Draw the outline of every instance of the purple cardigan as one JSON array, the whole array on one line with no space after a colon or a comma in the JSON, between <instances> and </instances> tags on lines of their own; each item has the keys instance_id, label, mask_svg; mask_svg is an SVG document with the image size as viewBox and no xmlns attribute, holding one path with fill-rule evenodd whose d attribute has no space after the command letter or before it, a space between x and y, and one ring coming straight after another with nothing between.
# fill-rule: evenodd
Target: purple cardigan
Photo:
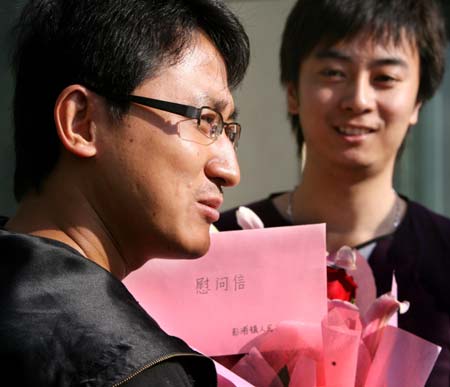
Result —
<instances>
[{"instance_id":1,"label":"purple cardigan","mask_svg":"<svg viewBox=\"0 0 450 387\"><path fill-rule=\"evenodd\" d=\"M369 258L369 263L374 273L378 296L390 291L393 270L395 270L398 287L398 296L400 300L408 300L411 306L407 313L399 316L398 323L399 327L438 345L442 346L442 351L428 380L426 387L450 387L450 219L435 213L421 205L403 197L408 203L406 214L394 234L379 239ZM272 203L272 198L280 194L273 194L267 198L247 205L258 215L267 227L274 227L291 225L279 213ZM223 213L216 225L222 231L239 229L235 216L235 208Z\"/></svg>"}]
</instances>

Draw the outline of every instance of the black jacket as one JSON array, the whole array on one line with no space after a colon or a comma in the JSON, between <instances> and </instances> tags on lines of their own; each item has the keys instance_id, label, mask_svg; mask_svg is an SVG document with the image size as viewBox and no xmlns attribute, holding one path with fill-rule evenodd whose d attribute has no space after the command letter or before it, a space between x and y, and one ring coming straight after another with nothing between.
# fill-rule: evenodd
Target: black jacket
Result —
<instances>
[{"instance_id":1,"label":"black jacket","mask_svg":"<svg viewBox=\"0 0 450 387\"><path fill-rule=\"evenodd\" d=\"M105 270L66 245L53 240L8 232L0 229L0 369L1 385L32 386L182 386L215 386L217 377L212 361L189 348L184 342L163 332L156 323L138 304L122 283Z\"/></svg>"}]
</instances>

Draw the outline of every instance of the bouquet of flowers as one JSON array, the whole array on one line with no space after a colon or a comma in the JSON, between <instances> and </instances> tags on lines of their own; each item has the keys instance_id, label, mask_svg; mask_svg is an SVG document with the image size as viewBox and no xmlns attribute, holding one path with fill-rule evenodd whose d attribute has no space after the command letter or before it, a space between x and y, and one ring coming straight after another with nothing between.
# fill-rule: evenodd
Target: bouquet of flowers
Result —
<instances>
[{"instance_id":1,"label":"bouquet of flowers","mask_svg":"<svg viewBox=\"0 0 450 387\"><path fill-rule=\"evenodd\" d=\"M276 328L259 336L249 343L242 356L227 365L231 370L254 386L290 387L341 387L354 386L358 387L397 386L420 387L424 385L440 351L439 347L388 323L397 312L404 313L410 308L408 302L399 302L396 298L395 277L393 283L393 291L375 299L375 287L370 268L365 259L350 247L343 247L333 256L329 256L327 262L328 298L328 313L322 321L322 342L311 344L308 339L310 327L299 321L284 321L279 323ZM240 207L237 214L239 224L245 229L263 227L262 222L250 209ZM365 288L363 292L357 292L358 286L351 273L364 280Z\"/></svg>"}]
</instances>

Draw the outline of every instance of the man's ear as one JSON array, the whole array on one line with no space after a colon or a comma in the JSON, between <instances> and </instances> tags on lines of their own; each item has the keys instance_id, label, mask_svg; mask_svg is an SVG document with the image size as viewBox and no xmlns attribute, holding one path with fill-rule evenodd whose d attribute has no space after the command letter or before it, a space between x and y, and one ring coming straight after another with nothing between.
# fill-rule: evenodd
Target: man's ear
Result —
<instances>
[{"instance_id":1,"label":"man's ear","mask_svg":"<svg viewBox=\"0 0 450 387\"><path fill-rule=\"evenodd\" d=\"M70 85L61 92L56 102L54 109L54 116L57 132L60 140L65 149L76 156L88 158L95 156L97 152L96 143L96 128L93 113L93 93L81 85Z\"/></svg>"},{"instance_id":2,"label":"man's ear","mask_svg":"<svg viewBox=\"0 0 450 387\"><path fill-rule=\"evenodd\" d=\"M409 125L412 126L417 124L419 118L419 114L422 107L422 102L418 101L415 106L411 114L409 122Z\"/></svg>"},{"instance_id":3,"label":"man's ear","mask_svg":"<svg viewBox=\"0 0 450 387\"><path fill-rule=\"evenodd\" d=\"M292 115L298 115L299 113L299 103L298 99L297 86L291 82L289 82L286 89L287 93L287 100L288 112Z\"/></svg>"}]
</instances>

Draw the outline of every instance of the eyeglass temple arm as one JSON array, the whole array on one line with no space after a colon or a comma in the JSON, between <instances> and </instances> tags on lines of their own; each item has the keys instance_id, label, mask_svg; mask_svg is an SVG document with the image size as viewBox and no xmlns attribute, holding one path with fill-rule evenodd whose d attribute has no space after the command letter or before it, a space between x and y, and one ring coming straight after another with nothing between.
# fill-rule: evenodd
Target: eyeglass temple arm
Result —
<instances>
[{"instance_id":1,"label":"eyeglass temple arm","mask_svg":"<svg viewBox=\"0 0 450 387\"><path fill-rule=\"evenodd\" d=\"M201 110L192 106L170 102L144 97L132 95L127 96L127 100L147 106L183 116L200 120Z\"/></svg>"}]
</instances>

